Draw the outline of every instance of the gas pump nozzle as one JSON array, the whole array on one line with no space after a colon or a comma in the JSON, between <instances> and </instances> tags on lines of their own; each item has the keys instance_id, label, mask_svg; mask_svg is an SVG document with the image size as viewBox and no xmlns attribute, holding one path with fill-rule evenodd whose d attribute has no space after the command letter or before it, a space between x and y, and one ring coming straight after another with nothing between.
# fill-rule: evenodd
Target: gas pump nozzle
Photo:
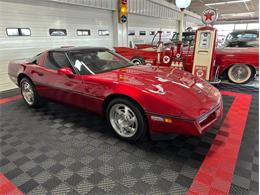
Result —
<instances>
[{"instance_id":1,"label":"gas pump nozzle","mask_svg":"<svg viewBox=\"0 0 260 195\"><path fill-rule=\"evenodd\" d=\"M164 43L160 42L157 49L157 64L159 65L161 61L161 54L163 51L163 44Z\"/></svg>"}]
</instances>

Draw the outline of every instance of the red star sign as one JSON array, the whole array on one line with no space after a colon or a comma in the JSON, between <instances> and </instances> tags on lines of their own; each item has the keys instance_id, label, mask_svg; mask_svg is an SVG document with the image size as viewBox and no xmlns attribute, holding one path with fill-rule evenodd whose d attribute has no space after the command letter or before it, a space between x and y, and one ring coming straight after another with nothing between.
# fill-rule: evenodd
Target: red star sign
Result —
<instances>
[{"instance_id":1,"label":"red star sign","mask_svg":"<svg viewBox=\"0 0 260 195\"><path fill-rule=\"evenodd\" d=\"M206 12L204 15L205 17L205 21L210 20L211 21L212 20L212 16L216 15L214 13L209 11L210 12Z\"/></svg>"}]
</instances>

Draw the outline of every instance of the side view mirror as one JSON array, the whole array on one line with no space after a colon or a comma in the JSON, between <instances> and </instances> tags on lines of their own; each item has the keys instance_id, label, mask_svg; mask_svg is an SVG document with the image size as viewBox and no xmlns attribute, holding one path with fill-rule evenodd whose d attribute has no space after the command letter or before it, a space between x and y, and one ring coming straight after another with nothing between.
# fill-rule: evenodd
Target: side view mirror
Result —
<instances>
[{"instance_id":1,"label":"side view mirror","mask_svg":"<svg viewBox=\"0 0 260 195\"><path fill-rule=\"evenodd\" d=\"M71 69L72 68L67 67L65 68L61 68L57 70L58 74L62 74L67 76L71 78L72 76L73 78L74 74Z\"/></svg>"}]
</instances>

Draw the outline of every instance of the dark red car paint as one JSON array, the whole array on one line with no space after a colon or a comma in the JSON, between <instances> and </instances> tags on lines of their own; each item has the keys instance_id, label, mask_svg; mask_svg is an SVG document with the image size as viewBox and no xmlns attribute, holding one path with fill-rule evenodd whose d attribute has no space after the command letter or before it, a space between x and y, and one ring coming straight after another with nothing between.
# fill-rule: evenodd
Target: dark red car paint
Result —
<instances>
[{"instance_id":1,"label":"dark red car paint","mask_svg":"<svg viewBox=\"0 0 260 195\"><path fill-rule=\"evenodd\" d=\"M23 76L27 76L33 81L40 96L56 101L80 107L97 113L102 115L104 112L105 104L109 99L119 95L127 96L137 102L143 109L145 113L149 128L150 134L171 134L173 133L195 135L200 135L213 126L222 116L223 110L221 94L217 89L208 83L191 75L190 73L179 70L176 70L166 67L133 66L108 72L92 75L76 75L69 77L63 74L59 74L59 71L49 69L43 66L45 60L49 52L45 52L39 61L38 65L25 61L14 61L9 63L9 75L12 81L18 85L19 79ZM211 111L213 118L206 124L200 127L199 119ZM151 120L151 116L159 116L172 118L173 123L168 123ZM165 94L157 94L151 91L157 90L156 85L160 85L164 90Z\"/></svg>"}]
</instances>

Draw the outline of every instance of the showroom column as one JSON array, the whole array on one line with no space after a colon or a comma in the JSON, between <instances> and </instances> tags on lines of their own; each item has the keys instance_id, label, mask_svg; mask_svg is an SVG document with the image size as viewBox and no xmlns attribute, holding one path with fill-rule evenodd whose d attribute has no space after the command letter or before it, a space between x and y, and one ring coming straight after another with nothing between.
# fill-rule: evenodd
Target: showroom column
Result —
<instances>
[{"instance_id":1,"label":"showroom column","mask_svg":"<svg viewBox=\"0 0 260 195\"><path fill-rule=\"evenodd\" d=\"M191 0L176 0L175 3L176 1L176 5L180 10L180 21L178 27L179 25L179 42L182 42L182 35L184 23L184 10L191 4Z\"/></svg>"},{"instance_id":2,"label":"showroom column","mask_svg":"<svg viewBox=\"0 0 260 195\"><path fill-rule=\"evenodd\" d=\"M128 28L127 5L127 0L118 0L117 8L114 12L113 10L113 19L114 37L114 46L122 46L127 47L128 45Z\"/></svg>"},{"instance_id":3,"label":"showroom column","mask_svg":"<svg viewBox=\"0 0 260 195\"><path fill-rule=\"evenodd\" d=\"M124 24L119 23L118 18L118 13L117 11L113 11L113 21L114 37L114 46L122 46L127 47L128 45L128 24L126 23L122 23Z\"/></svg>"}]
</instances>

